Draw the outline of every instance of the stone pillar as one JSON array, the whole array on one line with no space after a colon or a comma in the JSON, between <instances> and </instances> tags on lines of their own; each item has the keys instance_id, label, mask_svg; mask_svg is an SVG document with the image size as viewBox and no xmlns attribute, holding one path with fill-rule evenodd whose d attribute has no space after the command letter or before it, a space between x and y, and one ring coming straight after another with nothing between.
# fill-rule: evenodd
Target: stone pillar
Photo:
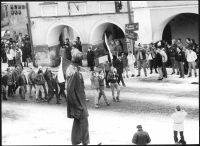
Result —
<instances>
[{"instance_id":1,"label":"stone pillar","mask_svg":"<svg viewBox=\"0 0 200 146\"><path fill-rule=\"evenodd\" d=\"M51 67L55 67L60 65L60 60L61 62L60 57L60 45L59 44L49 47L48 48L49 50L50 64Z\"/></svg>"}]
</instances>

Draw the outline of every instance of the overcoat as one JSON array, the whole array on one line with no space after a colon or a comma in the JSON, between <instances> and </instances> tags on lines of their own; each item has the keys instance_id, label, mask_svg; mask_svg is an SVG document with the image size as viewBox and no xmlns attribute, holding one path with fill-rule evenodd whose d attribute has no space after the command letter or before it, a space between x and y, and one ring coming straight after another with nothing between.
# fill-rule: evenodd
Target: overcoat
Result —
<instances>
[{"instance_id":1,"label":"overcoat","mask_svg":"<svg viewBox=\"0 0 200 146\"><path fill-rule=\"evenodd\" d=\"M87 58L88 66L94 66L94 59L95 55L93 51L91 50L92 51L87 51Z\"/></svg>"},{"instance_id":2,"label":"overcoat","mask_svg":"<svg viewBox=\"0 0 200 146\"><path fill-rule=\"evenodd\" d=\"M84 89L81 83L81 79L79 75L79 71L75 71L74 73L69 76L67 76L67 95L67 117L70 118L83 119L88 117L89 116L86 104L86 98L85 94Z\"/></svg>"}]
</instances>

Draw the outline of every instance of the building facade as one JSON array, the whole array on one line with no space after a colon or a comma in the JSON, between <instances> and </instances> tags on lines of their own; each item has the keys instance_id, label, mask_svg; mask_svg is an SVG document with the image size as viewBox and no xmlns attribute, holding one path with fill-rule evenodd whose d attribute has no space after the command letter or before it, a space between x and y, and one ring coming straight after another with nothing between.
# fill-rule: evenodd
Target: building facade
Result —
<instances>
[{"instance_id":1,"label":"building facade","mask_svg":"<svg viewBox=\"0 0 200 146\"><path fill-rule=\"evenodd\" d=\"M112 32L113 38L116 39L120 39L123 45L123 47L127 52L126 40L124 36L125 32L125 24L129 23L127 4L127 1L122 1L122 8L120 12L116 12L116 5L115 1L68 1L64 2L29 2L32 35L34 48L38 60L38 64L54 66L59 65L60 61L59 53L61 42L68 38L69 38L71 42L75 41L76 37L79 36L83 46L83 52L85 53L89 45L95 47L99 46L103 47L104 36L105 32ZM180 38L184 41L186 37L194 38L198 42L198 16L198 1L169 1L171 2L163 1L132 1L131 10L131 17L132 21L139 24L139 30L135 32L138 33L138 40L136 41L136 45L139 43L146 46L151 42L155 42L163 39Z\"/></svg>"},{"instance_id":2,"label":"building facade","mask_svg":"<svg viewBox=\"0 0 200 146\"><path fill-rule=\"evenodd\" d=\"M22 35L28 34L28 28L27 30L28 25L27 12L26 7L26 3L20 2L11 2L7 3L3 3L1 11L2 11L1 16L1 23L3 26L2 25L1 30L9 30L10 34L10 36L12 36L14 31L18 34L20 33L24 34Z\"/></svg>"}]
</instances>

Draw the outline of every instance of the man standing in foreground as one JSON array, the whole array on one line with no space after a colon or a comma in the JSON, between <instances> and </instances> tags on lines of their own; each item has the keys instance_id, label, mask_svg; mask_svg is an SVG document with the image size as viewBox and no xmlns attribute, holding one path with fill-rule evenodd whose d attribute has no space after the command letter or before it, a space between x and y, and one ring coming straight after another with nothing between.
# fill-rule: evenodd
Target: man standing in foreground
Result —
<instances>
[{"instance_id":1,"label":"man standing in foreground","mask_svg":"<svg viewBox=\"0 0 200 146\"><path fill-rule=\"evenodd\" d=\"M134 135L132 139L132 143L139 145L146 145L151 142L151 140L149 135L145 130L144 132L141 125L139 125L136 127L138 130Z\"/></svg>"},{"instance_id":2,"label":"man standing in foreground","mask_svg":"<svg viewBox=\"0 0 200 146\"><path fill-rule=\"evenodd\" d=\"M184 133L183 135L184 127L184 121L187 114L187 112L186 112L183 110L182 110L180 106L177 106L175 109L175 113L174 113L170 116L172 117L174 121L173 126L174 134L174 138L175 144L183 143L181 144L185 145L186 143L186 141L184 139ZM177 133L179 130L180 136L181 138L179 142L178 141Z\"/></svg>"},{"instance_id":3,"label":"man standing in foreground","mask_svg":"<svg viewBox=\"0 0 200 146\"><path fill-rule=\"evenodd\" d=\"M89 116L87 109L86 103L86 99L84 89L81 83L81 80L79 74L79 66L80 58L82 58L83 57L79 55L77 51L74 51L75 53L72 52L72 62L75 64L72 64L67 68L66 73L66 77L67 87L65 87L67 91L67 117L70 118L74 118L74 120L71 135L71 141L73 145L76 145L81 143L84 145L90 144L89 131L88 115Z\"/></svg>"}]
</instances>

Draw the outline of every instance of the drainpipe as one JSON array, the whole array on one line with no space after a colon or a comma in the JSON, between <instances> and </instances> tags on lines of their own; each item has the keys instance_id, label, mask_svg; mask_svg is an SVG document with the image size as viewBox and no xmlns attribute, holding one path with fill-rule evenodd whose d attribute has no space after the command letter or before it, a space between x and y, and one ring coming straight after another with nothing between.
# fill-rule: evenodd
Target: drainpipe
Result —
<instances>
[{"instance_id":1,"label":"drainpipe","mask_svg":"<svg viewBox=\"0 0 200 146\"><path fill-rule=\"evenodd\" d=\"M129 20L129 24L132 23L134 23L133 19L131 19L131 14L130 7L130 3L131 2L127 1L128 15ZM132 52L135 56L135 48L134 50L135 41L131 39L131 46Z\"/></svg>"},{"instance_id":2,"label":"drainpipe","mask_svg":"<svg viewBox=\"0 0 200 146\"><path fill-rule=\"evenodd\" d=\"M32 35L31 28L30 16L29 5L30 4L26 3L27 12L28 26L29 26L28 29L30 39L31 47L32 56L33 66L36 67L37 67L35 61L35 55L33 45Z\"/></svg>"}]
</instances>

